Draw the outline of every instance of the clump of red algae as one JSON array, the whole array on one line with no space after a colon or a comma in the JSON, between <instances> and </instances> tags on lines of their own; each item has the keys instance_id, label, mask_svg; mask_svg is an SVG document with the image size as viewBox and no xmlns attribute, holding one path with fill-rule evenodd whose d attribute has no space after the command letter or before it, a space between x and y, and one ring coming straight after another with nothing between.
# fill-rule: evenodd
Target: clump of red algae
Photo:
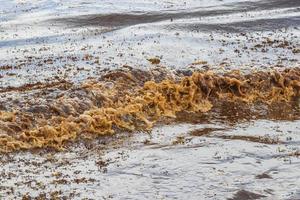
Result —
<instances>
[{"instance_id":1,"label":"clump of red algae","mask_svg":"<svg viewBox=\"0 0 300 200\"><path fill-rule=\"evenodd\" d=\"M65 144L81 138L89 138L94 136L111 135L118 131L150 130L158 120L167 117L176 118L176 114L180 112L206 113L211 110L216 102L225 101L236 101L247 104L263 103L270 104L277 102L289 102L295 97L299 96L300 84L300 68L292 68L280 72L276 71L265 72L261 71L244 75L237 71L233 71L225 74L216 74L212 71L200 72L195 72L190 76L179 76L175 78L165 75L163 79L153 76L146 72L144 74L133 70L128 72L118 71L108 73L99 80L90 80L75 88L68 89L72 94L58 98L56 103L53 103L51 112L56 111L51 117L43 117L39 120L28 113L16 112L0 112L0 152L9 152L39 148L52 148L60 150L64 148ZM82 108L80 99L85 99L88 105ZM78 90L82 91L79 97L75 95Z\"/></svg>"}]
</instances>

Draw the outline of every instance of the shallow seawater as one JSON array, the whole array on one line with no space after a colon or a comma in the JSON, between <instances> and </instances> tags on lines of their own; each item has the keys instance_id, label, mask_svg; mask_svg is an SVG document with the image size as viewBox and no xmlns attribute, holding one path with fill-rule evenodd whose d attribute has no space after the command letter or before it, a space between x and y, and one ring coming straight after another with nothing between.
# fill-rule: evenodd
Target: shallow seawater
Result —
<instances>
[{"instance_id":1,"label":"shallow seawater","mask_svg":"<svg viewBox=\"0 0 300 200\"><path fill-rule=\"evenodd\" d=\"M39 121L43 115L49 122L53 113L59 116L74 115L75 111L70 108L75 105L78 110L87 110L91 100L97 99L103 90L86 91L82 84L100 79L107 71L122 70L143 70L157 77L159 73L168 78L179 72L190 76L193 71L205 70L221 74L234 70L250 74L260 71L284 70L300 67L300 0L171 0L167 1L133 0L116 1L110 0L80 0L76 1L48 0L0 0L0 111L13 111L27 112L33 121ZM82 140L67 144L65 150L39 149L0 154L0 199L188 199L300 199L300 121L299 99L291 103L272 106L229 103L214 106L210 112L204 113L183 112L178 114L176 119L165 119L156 124L152 130L124 132L91 140ZM103 88L110 88L121 74L116 73L115 77L109 77ZM63 109L48 112L52 104ZM0 138L5 134L2 121L0 125ZM147 79L146 74L135 74L141 80ZM69 102L71 107L64 106L64 96ZM8 127L16 130L20 126Z\"/></svg>"},{"instance_id":2,"label":"shallow seawater","mask_svg":"<svg viewBox=\"0 0 300 200\"><path fill-rule=\"evenodd\" d=\"M234 126L218 123L189 124L185 123L165 125L154 128L150 133L141 133L130 135L123 135L113 139L101 139L91 146L80 145L68 152L43 154L20 153L2 158L1 163L1 195L10 197L23 195L27 193L33 197L46 195L49 199L51 194L60 198L64 196L73 199L91 198L95 199L104 198L121 199L125 198L132 199L181 199L185 198L198 199L222 199L226 198L245 199L249 195L271 199L299 199L300 170L299 153L299 121L280 121L259 120L239 123ZM235 140L219 138L219 136L242 136L265 137L274 139L279 144L269 144L239 139ZM194 136L189 133L195 130L199 131L204 130L205 134L201 136ZM245 198L238 197L243 194Z\"/></svg>"},{"instance_id":3,"label":"shallow seawater","mask_svg":"<svg viewBox=\"0 0 300 200\"><path fill-rule=\"evenodd\" d=\"M117 2L113 1L57 1L42 0L44 1L1 1L3 19L0 19L0 55L1 65L11 66L10 70L0 70L0 83L2 87L13 86L18 86L28 83L51 81L62 79L79 82L89 77L98 76L101 69L106 68L112 69L128 65L138 68L148 69L152 66L146 59L156 57L161 58L161 64L174 69L191 67L224 70L234 69L247 70L267 69L271 67L280 68L284 66L293 67L299 65L299 53L292 53L298 51L300 34L299 27L299 1L295 0L248 1L244 0L236 1L229 0L219 1L128 1ZM268 38L280 41L274 44L266 43ZM200 61L207 61L206 65L191 65Z\"/></svg>"}]
</instances>

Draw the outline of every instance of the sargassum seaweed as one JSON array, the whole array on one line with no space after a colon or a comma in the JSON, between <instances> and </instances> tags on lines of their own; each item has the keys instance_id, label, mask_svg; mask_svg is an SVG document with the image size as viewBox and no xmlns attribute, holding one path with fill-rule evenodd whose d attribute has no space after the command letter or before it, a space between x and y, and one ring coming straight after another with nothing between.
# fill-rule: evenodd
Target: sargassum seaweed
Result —
<instances>
[{"instance_id":1,"label":"sargassum seaweed","mask_svg":"<svg viewBox=\"0 0 300 200\"><path fill-rule=\"evenodd\" d=\"M299 97L300 83L300 68L292 68L280 72L276 71L266 72L261 71L244 75L239 72L235 71L224 74L216 74L210 71L202 72L195 72L190 76L180 76L175 79L167 78L159 82L150 80L137 84L137 81L130 72L114 72L114 80L90 81L82 84L79 88L83 88L101 96L98 100L103 102L95 102L80 114L64 115L59 114L50 118L46 122L31 125L27 113L0 111L0 130L4 134L0 134L0 152L11 152L21 150L27 150L37 148L52 148L60 150L64 148L66 143L74 141L82 138L90 138L95 136L110 135L120 131L150 130L157 121L165 117L171 117L175 118L178 112L197 112L204 113L210 111L216 101L238 101L248 104L253 104L259 102L267 104L271 104L275 102L289 102L295 97ZM59 104L66 107L68 104L68 110L74 110L79 109L78 102L73 102L76 98L63 97L59 99Z\"/></svg>"}]
</instances>

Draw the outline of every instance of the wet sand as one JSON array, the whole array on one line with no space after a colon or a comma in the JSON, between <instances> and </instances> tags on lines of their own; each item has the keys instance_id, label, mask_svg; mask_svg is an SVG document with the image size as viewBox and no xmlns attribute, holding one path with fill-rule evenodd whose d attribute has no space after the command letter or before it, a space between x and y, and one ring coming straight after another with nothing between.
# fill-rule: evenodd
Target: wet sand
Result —
<instances>
[{"instance_id":1,"label":"wet sand","mask_svg":"<svg viewBox=\"0 0 300 200\"><path fill-rule=\"evenodd\" d=\"M106 0L101 2L91 1L3 1L0 10L0 147L2 151L0 157L0 199L208 199L300 199L299 131L300 125L299 119L300 15L300 2L296 0L218 1L136 1L128 0L122 3ZM58 131L58 126L63 120L71 124L60 126L57 136L50 127ZM138 103L144 107L124 109ZM112 108L118 111L121 115L111 113ZM109 119L113 122L104 123L103 119ZM8 136L14 140L6 143ZM162 96L167 100L161 105ZM158 99L150 102L149 97ZM194 76L198 73L208 74ZM103 112L103 108L111 110Z\"/></svg>"}]
</instances>

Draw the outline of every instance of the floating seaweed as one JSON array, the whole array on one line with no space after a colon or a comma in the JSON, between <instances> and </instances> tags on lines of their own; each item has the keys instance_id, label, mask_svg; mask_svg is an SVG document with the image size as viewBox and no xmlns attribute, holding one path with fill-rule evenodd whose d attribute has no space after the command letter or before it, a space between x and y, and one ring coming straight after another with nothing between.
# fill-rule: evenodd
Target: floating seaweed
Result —
<instances>
[{"instance_id":1,"label":"floating seaweed","mask_svg":"<svg viewBox=\"0 0 300 200\"><path fill-rule=\"evenodd\" d=\"M179 112L204 113L209 112L216 103L221 101L228 102L240 102L246 104L264 103L270 105L276 102L289 102L299 96L300 84L300 68L284 70L280 72L276 71L266 72L261 71L244 75L237 71L232 71L225 74L217 74L211 71L195 72L189 76L171 76L166 73L159 73L160 79L152 73L135 70L110 72L99 79L90 80L78 86L67 88L66 95L57 98L48 105L49 110L48 114L16 111L12 112L0 111L0 152L7 152L38 148L52 148L60 150L64 148L66 143L85 138L114 134L118 131L150 130L156 122L165 118L175 118Z\"/></svg>"}]
</instances>

